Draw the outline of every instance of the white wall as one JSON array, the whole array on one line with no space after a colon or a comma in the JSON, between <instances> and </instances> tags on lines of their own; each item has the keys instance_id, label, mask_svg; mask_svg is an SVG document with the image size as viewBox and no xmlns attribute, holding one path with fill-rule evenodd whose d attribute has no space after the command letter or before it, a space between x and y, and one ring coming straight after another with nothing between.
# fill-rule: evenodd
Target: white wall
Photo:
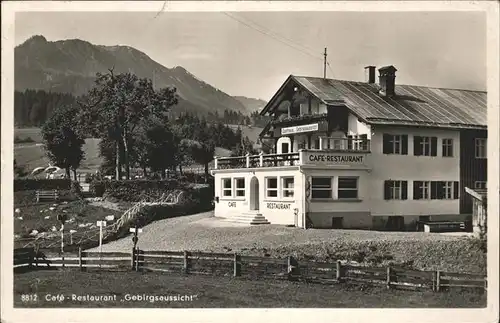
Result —
<instances>
[{"instance_id":1,"label":"white wall","mask_svg":"<svg viewBox=\"0 0 500 323\"><path fill-rule=\"evenodd\" d=\"M293 225L295 221L294 209L298 208L298 216L299 226L302 226L302 218L304 190L304 176L299 172L298 167L283 167L279 168L270 168L254 169L254 174L251 169L244 169L218 172L214 171L215 185L215 196L219 196L219 203L215 203L215 216L228 218L241 215L243 213L250 212L250 180L254 176L259 180L259 191L260 205L258 213L262 214L267 220L273 224ZM222 178L227 178L229 177L233 178L240 177L245 177L245 197L241 198L234 197L228 198L222 197ZM281 177L294 177L294 198L289 198L281 197ZM265 184L266 186L266 177L278 177L278 197L266 197ZM277 205L282 206L287 206L286 209L271 207Z\"/></svg>"},{"instance_id":2,"label":"white wall","mask_svg":"<svg viewBox=\"0 0 500 323\"><path fill-rule=\"evenodd\" d=\"M413 181L459 181L460 173L459 153L460 149L459 132L446 130L418 128L404 128L399 129L377 127L371 140L371 159L373 167L370 193L371 199L371 212L373 216L382 215L404 215L408 216L429 215L449 215L459 214L459 200L413 200ZM408 135L408 155L383 155L383 133ZM413 156L413 135L434 136L438 137L437 146L437 156ZM390 179L408 181L408 200L384 200L383 182ZM441 138L453 138L453 145L454 157L442 157Z\"/></svg>"},{"instance_id":3,"label":"white wall","mask_svg":"<svg viewBox=\"0 0 500 323\"><path fill-rule=\"evenodd\" d=\"M371 129L370 125L368 125L360 121L357 117L350 113L349 112L348 119L348 135L357 135L366 134L368 139L371 139Z\"/></svg>"}]
</instances>

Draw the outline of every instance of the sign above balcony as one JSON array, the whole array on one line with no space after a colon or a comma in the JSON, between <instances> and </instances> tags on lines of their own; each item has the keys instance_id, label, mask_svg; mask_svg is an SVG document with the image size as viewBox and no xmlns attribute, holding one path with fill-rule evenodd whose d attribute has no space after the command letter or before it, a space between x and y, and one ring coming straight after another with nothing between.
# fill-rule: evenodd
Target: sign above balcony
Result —
<instances>
[{"instance_id":1,"label":"sign above balcony","mask_svg":"<svg viewBox=\"0 0 500 323\"><path fill-rule=\"evenodd\" d=\"M302 125L283 128L281 130L281 134L284 135L302 133L309 132L318 131L319 127L319 126L318 122L314 124Z\"/></svg>"},{"instance_id":2,"label":"sign above balcony","mask_svg":"<svg viewBox=\"0 0 500 323\"><path fill-rule=\"evenodd\" d=\"M355 164L360 165L364 165L366 161L366 156L363 154L354 154L338 153L330 152L332 153L324 152L315 152L307 151L305 153L303 162L304 164L327 165L351 165Z\"/></svg>"}]
</instances>

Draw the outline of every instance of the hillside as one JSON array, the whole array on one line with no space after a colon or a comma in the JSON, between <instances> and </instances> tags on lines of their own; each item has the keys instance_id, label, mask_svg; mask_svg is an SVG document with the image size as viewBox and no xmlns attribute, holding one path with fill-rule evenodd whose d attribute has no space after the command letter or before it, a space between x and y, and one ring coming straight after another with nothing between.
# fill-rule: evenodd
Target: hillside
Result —
<instances>
[{"instance_id":1,"label":"hillside","mask_svg":"<svg viewBox=\"0 0 500 323\"><path fill-rule=\"evenodd\" d=\"M251 111L251 112L255 111L259 111L264 108L267 103L266 101L260 99L250 98L242 96L234 96L234 98L243 104L247 109L247 111Z\"/></svg>"},{"instance_id":2,"label":"hillside","mask_svg":"<svg viewBox=\"0 0 500 323\"><path fill-rule=\"evenodd\" d=\"M141 77L154 78L156 88L171 86L175 87L181 99L176 109L205 113L217 111L222 114L226 109L247 114L251 112L240 101L199 79L182 67L168 68L156 62L144 53L134 48L127 46L107 46L95 45L85 41L77 39L56 41L48 41L42 36L34 36L15 48L15 90L22 91L29 89L37 89L54 92L70 93L77 96L85 93L92 87L96 72L106 73L109 68L114 68L115 73L131 72Z\"/></svg>"}]
</instances>

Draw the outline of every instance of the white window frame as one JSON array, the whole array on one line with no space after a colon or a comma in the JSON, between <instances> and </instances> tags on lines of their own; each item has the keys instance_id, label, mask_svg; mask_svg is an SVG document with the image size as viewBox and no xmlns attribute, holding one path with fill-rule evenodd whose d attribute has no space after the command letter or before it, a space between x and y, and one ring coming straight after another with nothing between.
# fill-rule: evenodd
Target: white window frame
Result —
<instances>
[{"instance_id":1,"label":"white window frame","mask_svg":"<svg viewBox=\"0 0 500 323\"><path fill-rule=\"evenodd\" d=\"M292 176L283 176L285 177L281 177L281 193L282 198L287 199L293 199L294 197L294 188L295 184L294 177ZM292 180L292 186L291 188L287 187L286 188L285 181L288 180ZM289 194L288 196L286 195Z\"/></svg>"},{"instance_id":2,"label":"white window frame","mask_svg":"<svg viewBox=\"0 0 500 323\"><path fill-rule=\"evenodd\" d=\"M323 176L313 176L315 177L311 177L311 199L332 199L333 197L333 177ZM318 178L327 179L329 179L329 187L318 187L314 188L313 185L313 180ZM330 196L328 197L313 197L313 193L315 190L322 191L328 191L330 192Z\"/></svg>"},{"instance_id":3,"label":"white window frame","mask_svg":"<svg viewBox=\"0 0 500 323\"><path fill-rule=\"evenodd\" d=\"M419 188L421 195L421 199L426 200L430 200L431 198L431 182L429 181L422 181L420 186ZM427 194L424 194L425 193Z\"/></svg>"},{"instance_id":4,"label":"white window frame","mask_svg":"<svg viewBox=\"0 0 500 323\"><path fill-rule=\"evenodd\" d=\"M402 200L402 181L391 181L390 192L389 200Z\"/></svg>"},{"instance_id":5,"label":"white window frame","mask_svg":"<svg viewBox=\"0 0 500 323\"><path fill-rule=\"evenodd\" d=\"M427 136L425 136L421 137L422 141L420 142L421 150L421 156L431 156L431 137Z\"/></svg>"},{"instance_id":6,"label":"white window frame","mask_svg":"<svg viewBox=\"0 0 500 323\"><path fill-rule=\"evenodd\" d=\"M453 157L454 153L453 144L453 139L449 138L443 138L442 141L442 156L445 157ZM446 155L445 153L446 151ZM450 153L451 151L451 155Z\"/></svg>"},{"instance_id":7,"label":"white window frame","mask_svg":"<svg viewBox=\"0 0 500 323\"><path fill-rule=\"evenodd\" d=\"M245 191L246 187L245 178L243 177L235 177L234 180L234 197L237 198L244 198L245 196ZM238 184L238 180L243 180L243 187L238 187L237 182ZM243 192L243 195L238 195L238 192Z\"/></svg>"},{"instance_id":8,"label":"white window frame","mask_svg":"<svg viewBox=\"0 0 500 323\"><path fill-rule=\"evenodd\" d=\"M402 153L402 143L403 139L402 135L390 135L391 137L392 138L388 141L391 143L392 149L392 154L397 154L401 155ZM399 147L398 148L398 149L395 148Z\"/></svg>"},{"instance_id":9,"label":"white window frame","mask_svg":"<svg viewBox=\"0 0 500 323\"><path fill-rule=\"evenodd\" d=\"M222 195L223 198L229 198L233 197L233 190L232 179L229 177L225 178L223 178L221 179ZM225 187L226 180L229 184L229 187ZM229 192L229 195L226 195L226 192Z\"/></svg>"},{"instance_id":10,"label":"white window frame","mask_svg":"<svg viewBox=\"0 0 500 323\"><path fill-rule=\"evenodd\" d=\"M485 138L476 138L475 141L475 158L478 159L486 159L487 157L487 139Z\"/></svg>"},{"instance_id":11,"label":"white window frame","mask_svg":"<svg viewBox=\"0 0 500 323\"><path fill-rule=\"evenodd\" d=\"M265 177L265 198L268 199L278 199L279 197L279 181L278 177L272 176L270 177ZM269 180L272 180L270 179L275 179L276 181L276 188L269 188ZM276 196L269 196L269 192L271 191L275 191L276 192Z\"/></svg>"},{"instance_id":12,"label":"white window frame","mask_svg":"<svg viewBox=\"0 0 500 323\"><path fill-rule=\"evenodd\" d=\"M443 188L444 190L442 199L449 200L453 199L454 195L454 182L452 181L445 181L444 184Z\"/></svg>"},{"instance_id":13,"label":"white window frame","mask_svg":"<svg viewBox=\"0 0 500 323\"><path fill-rule=\"evenodd\" d=\"M474 188L477 189L487 189L487 181L475 181L474 184Z\"/></svg>"},{"instance_id":14,"label":"white window frame","mask_svg":"<svg viewBox=\"0 0 500 323\"><path fill-rule=\"evenodd\" d=\"M337 199L349 199L354 200L359 199L359 177L353 176L339 176L337 180ZM339 183L340 183L340 179L355 179L356 181L356 188L340 188ZM342 197L344 198L339 197L339 193L341 190L344 191L356 191L356 197L352 198L348 198Z\"/></svg>"}]
</instances>

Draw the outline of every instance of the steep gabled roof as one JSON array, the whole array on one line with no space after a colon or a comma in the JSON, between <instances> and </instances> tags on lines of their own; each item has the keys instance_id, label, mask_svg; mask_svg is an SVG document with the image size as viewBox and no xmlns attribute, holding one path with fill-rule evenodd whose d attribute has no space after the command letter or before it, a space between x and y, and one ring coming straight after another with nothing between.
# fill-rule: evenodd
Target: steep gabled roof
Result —
<instances>
[{"instance_id":1,"label":"steep gabled roof","mask_svg":"<svg viewBox=\"0 0 500 323\"><path fill-rule=\"evenodd\" d=\"M357 117L370 124L425 126L445 128L466 128L487 129L487 109L486 92L452 89L448 89L396 84L395 89L396 97L383 97L378 93L379 85L360 82L297 76L291 75L280 89L288 82L293 81L326 105L346 105ZM264 109L261 114L268 112L274 103L273 99L278 96L278 92Z\"/></svg>"}]
</instances>

